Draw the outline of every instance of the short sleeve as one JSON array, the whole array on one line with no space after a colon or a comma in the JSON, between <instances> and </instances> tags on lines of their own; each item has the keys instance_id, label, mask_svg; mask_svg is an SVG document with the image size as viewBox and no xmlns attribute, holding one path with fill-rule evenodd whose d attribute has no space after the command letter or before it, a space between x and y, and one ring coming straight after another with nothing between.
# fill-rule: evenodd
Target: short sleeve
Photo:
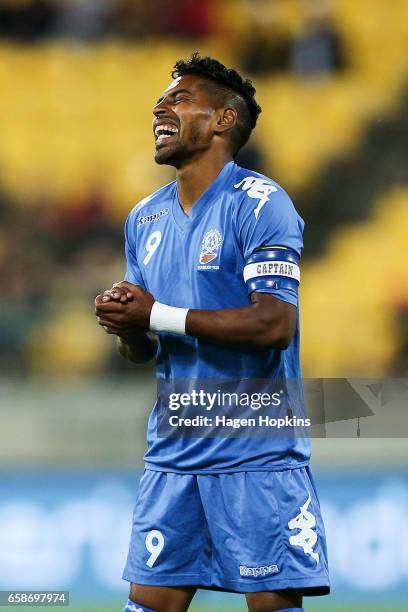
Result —
<instances>
[{"instance_id":1,"label":"short sleeve","mask_svg":"<svg viewBox=\"0 0 408 612\"><path fill-rule=\"evenodd\" d=\"M297 306L300 275L299 263L303 246L303 234L304 222L295 209L290 198L281 188L266 180L249 177L240 184L245 193L236 217L238 239L244 261L243 274L249 294L255 291L272 293L277 298ZM246 190L245 181L251 181L249 186Z\"/></svg>"},{"instance_id":2,"label":"short sleeve","mask_svg":"<svg viewBox=\"0 0 408 612\"><path fill-rule=\"evenodd\" d=\"M145 286L137 260L136 251L135 231L133 226L133 218L132 213L130 213L125 223L124 233L125 235L125 245L126 267L125 277L124 280L142 287L145 288Z\"/></svg>"}]
</instances>

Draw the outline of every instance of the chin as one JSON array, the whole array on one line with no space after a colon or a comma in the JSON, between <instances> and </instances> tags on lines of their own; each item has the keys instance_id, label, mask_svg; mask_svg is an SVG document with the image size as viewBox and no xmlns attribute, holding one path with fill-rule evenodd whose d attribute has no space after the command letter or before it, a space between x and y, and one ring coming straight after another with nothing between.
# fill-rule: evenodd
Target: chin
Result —
<instances>
[{"instance_id":1,"label":"chin","mask_svg":"<svg viewBox=\"0 0 408 612\"><path fill-rule=\"evenodd\" d=\"M170 148L171 147L163 147L163 148L156 150L154 158L156 163L160 165L166 165L177 166L180 156L180 152Z\"/></svg>"},{"instance_id":2,"label":"chin","mask_svg":"<svg viewBox=\"0 0 408 612\"><path fill-rule=\"evenodd\" d=\"M172 163L172 157L163 153L159 151L156 151L154 158L156 163L160 165L167 165L165 164L171 165Z\"/></svg>"}]
</instances>

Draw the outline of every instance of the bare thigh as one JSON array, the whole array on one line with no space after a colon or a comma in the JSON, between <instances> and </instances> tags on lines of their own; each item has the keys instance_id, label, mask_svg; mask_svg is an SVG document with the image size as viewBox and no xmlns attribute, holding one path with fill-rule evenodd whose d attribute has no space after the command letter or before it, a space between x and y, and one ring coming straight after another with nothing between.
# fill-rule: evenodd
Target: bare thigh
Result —
<instances>
[{"instance_id":1,"label":"bare thigh","mask_svg":"<svg viewBox=\"0 0 408 612\"><path fill-rule=\"evenodd\" d=\"M247 593L246 598L249 612L274 612L288 608L296 607L297 608L302 607L302 595L300 591L291 589L289 590L285 590L273 592Z\"/></svg>"},{"instance_id":2,"label":"bare thigh","mask_svg":"<svg viewBox=\"0 0 408 612\"><path fill-rule=\"evenodd\" d=\"M186 612L196 591L196 587L166 587L131 584L129 598L133 601L138 603L157 612Z\"/></svg>"}]
</instances>

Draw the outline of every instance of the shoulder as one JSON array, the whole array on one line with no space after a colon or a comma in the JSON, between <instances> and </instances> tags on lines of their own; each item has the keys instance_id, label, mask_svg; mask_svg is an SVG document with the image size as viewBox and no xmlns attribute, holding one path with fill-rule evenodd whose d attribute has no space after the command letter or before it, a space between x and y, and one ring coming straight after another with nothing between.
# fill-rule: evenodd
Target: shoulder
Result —
<instances>
[{"instance_id":1,"label":"shoulder","mask_svg":"<svg viewBox=\"0 0 408 612\"><path fill-rule=\"evenodd\" d=\"M281 186L275 181L271 178L257 172L240 166L235 163L235 171L233 176L234 180L238 183L242 183L241 187L248 188L255 185L262 186L273 186L276 191L280 191L284 192Z\"/></svg>"},{"instance_id":2,"label":"shoulder","mask_svg":"<svg viewBox=\"0 0 408 612\"><path fill-rule=\"evenodd\" d=\"M137 220L139 224L144 222L142 221L151 214L164 215L169 213L169 209L170 201L174 191L175 181L172 181L157 190L143 199L134 206L130 212L127 219L127 223L132 222Z\"/></svg>"},{"instance_id":3,"label":"shoulder","mask_svg":"<svg viewBox=\"0 0 408 612\"><path fill-rule=\"evenodd\" d=\"M289 195L276 181L262 174L237 166L234 174L231 186L231 191L233 194L234 204L237 214L246 216L253 213L256 220L260 215L277 215L289 216L294 215L300 218Z\"/></svg>"}]
</instances>

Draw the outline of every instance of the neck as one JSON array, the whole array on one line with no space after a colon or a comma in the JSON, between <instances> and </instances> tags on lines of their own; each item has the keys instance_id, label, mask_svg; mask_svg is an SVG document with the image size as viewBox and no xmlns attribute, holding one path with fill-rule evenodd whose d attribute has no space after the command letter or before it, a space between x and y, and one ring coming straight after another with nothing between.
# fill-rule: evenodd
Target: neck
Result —
<instances>
[{"instance_id":1,"label":"neck","mask_svg":"<svg viewBox=\"0 0 408 612\"><path fill-rule=\"evenodd\" d=\"M223 152L206 151L199 159L192 159L178 169L176 175L179 201L182 208L186 214L189 214L193 205L209 187L216 178L222 169L232 158L230 154Z\"/></svg>"}]
</instances>

